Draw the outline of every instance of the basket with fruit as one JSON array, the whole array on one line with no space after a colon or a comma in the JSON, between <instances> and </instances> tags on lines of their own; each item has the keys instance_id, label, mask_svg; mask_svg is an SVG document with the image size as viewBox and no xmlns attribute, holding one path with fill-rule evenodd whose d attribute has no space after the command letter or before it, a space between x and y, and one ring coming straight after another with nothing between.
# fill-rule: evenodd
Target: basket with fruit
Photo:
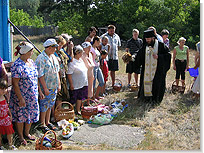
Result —
<instances>
[{"instance_id":1,"label":"basket with fruit","mask_svg":"<svg viewBox=\"0 0 204 153\"><path fill-rule=\"evenodd\" d=\"M61 133L62 137L67 138L67 139L71 137L74 131L74 128L72 123L69 123L68 125L61 130Z\"/></svg>"}]
</instances>

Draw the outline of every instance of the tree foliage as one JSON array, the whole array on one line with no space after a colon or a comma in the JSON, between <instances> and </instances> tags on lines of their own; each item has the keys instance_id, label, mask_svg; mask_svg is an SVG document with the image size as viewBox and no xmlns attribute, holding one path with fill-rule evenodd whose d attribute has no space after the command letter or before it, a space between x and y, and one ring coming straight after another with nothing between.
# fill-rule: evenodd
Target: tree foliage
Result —
<instances>
[{"instance_id":1,"label":"tree foliage","mask_svg":"<svg viewBox=\"0 0 204 153\"><path fill-rule=\"evenodd\" d=\"M15 9L19 10L23 9L23 11L28 13L31 17L34 17L35 14L37 16L38 11L37 13L38 8L40 5L40 0L11 0L9 1L10 3L10 7L11 9Z\"/></svg>"},{"instance_id":2,"label":"tree foliage","mask_svg":"<svg viewBox=\"0 0 204 153\"><path fill-rule=\"evenodd\" d=\"M21 10L10 9L10 19L14 25L19 26L30 26L39 27L37 28L43 27L45 26L43 20L43 18L41 17L39 17L35 15L34 16L32 19L31 17L28 13L24 12L22 8Z\"/></svg>"},{"instance_id":3,"label":"tree foliage","mask_svg":"<svg viewBox=\"0 0 204 153\"><path fill-rule=\"evenodd\" d=\"M187 43L191 48L195 48L195 44L200 38L200 4L199 0L132 0L65 0L27 0L30 1L36 1L35 7L37 5L37 1L39 1L38 14L45 19L43 20L59 27L60 32L68 32L69 34L76 35L83 37L87 34L87 31L90 26L103 27L109 24L114 24L117 28L117 32L123 40L127 40L131 37L131 33L133 28L137 28L140 32L140 37L143 38L143 31L147 29L150 26L154 26L157 30L158 33L160 33L162 29L168 29L170 32L169 38L172 46L176 45L177 40L182 36L187 38ZM14 2L18 1L20 6L20 3L24 0L10 0ZM27 23L27 18L25 15L24 19Z\"/></svg>"}]
</instances>

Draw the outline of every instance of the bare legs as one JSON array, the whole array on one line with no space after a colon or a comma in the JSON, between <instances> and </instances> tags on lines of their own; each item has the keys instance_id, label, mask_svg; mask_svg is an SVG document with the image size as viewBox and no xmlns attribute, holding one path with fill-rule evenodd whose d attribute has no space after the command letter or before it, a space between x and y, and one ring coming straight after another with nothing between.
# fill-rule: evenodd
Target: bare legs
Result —
<instances>
[{"instance_id":1,"label":"bare legs","mask_svg":"<svg viewBox=\"0 0 204 153\"><path fill-rule=\"evenodd\" d=\"M49 124L50 123L50 119L51 109L49 109L45 112L40 112L40 121L43 127L44 126L45 126ZM54 106L53 105L53 107L54 107Z\"/></svg>"},{"instance_id":2,"label":"bare legs","mask_svg":"<svg viewBox=\"0 0 204 153\"><path fill-rule=\"evenodd\" d=\"M112 86L114 86L115 82L115 71L110 71L110 73L112 81Z\"/></svg>"},{"instance_id":3,"label":"bare legs","mask_svg":"<svg viewBox=\"0 0 204 153\"><path fill-rule=\"evenodd\" d=\"M82 114L80 112L82 100L77 100L76 105L76 110L78 114Z\"/></svg>"},{"instance_id":4,"label":"bare legs","mask_svg":"<svg viewBox=\"0 0 204 153\"><path fill-rule=\"evenodd\" d=\"M135 83L138 87L138 75L139 74L135 73L134 72ZM131 80L131 75L133 74L129 73L128 74L128 84L130 84Z\"/></svg>"},{"instance_id":5,"label":"bare legs","mask_svg":"<svg viewBox=\"0 0 204 153\"><path fill-rule=\"evenodd\" d=\"M27 124L29 123L26 123L22 122L24 123L18 122L17 121L16 125L19 137L20 141L24 141L25 139L24 138L23 131L25 127L24 135L25 133L25 136L29 136L30 134L29 135L31 124L33 123Z\"/></svg>"}]
</instances>

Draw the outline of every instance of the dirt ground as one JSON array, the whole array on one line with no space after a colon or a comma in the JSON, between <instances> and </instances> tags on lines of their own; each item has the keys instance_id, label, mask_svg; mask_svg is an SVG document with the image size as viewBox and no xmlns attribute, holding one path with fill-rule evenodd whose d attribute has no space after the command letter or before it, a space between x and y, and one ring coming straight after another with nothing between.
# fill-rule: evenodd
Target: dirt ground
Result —
<instances>
[{"instance_id":1,"label":"dirt ground","mask_svg":"<svg viewBox=\"0 0 204 153\"><path fill-rule=\"evenodd\" d=\"M119 53L119 62L120 70L116 74L116 78L121 80L123 84L123 87L120 92L114 92L109 86L110 82L107 83L108 93L109 93L101 103L110 104L114 101L124 99L128 103L128 107L119 115L112 122L112 124L123 125L130 125L128 126L139 128L146 132L144 134L144 139L140 143L130 147L128 150L200 150L200 99L193 98L191 93L190 88L193 82L193 78L186 71L186 89L184 94L173 94L171 91L171 87L175 77L175 72L172 67L168 72L166 80L166 92L162 102L159 106L153 107L149 104L143 103L137 100L137 92L132 92L127 86L127 74L125 74L125 65L122 61L121 58L124 53L122 49ZM120 150L121 148L114 147L112 146L108 146L104 143L95 145L89 145L85 143L81 143L68 140L70 145L64 145L63 148L65 150ZM20 145L19 150L35 150L35 142L31 142L28 146L24 147ZM42 137L43 134L37 130L37 125L32 126L31 132L37 137ZM190 50L190 66L193 67L194 65L194 57L195 51ZM18 144L17 135L14 138L15 143ZM134 83L133 77L131 82Z\"/></svg>"}]
</instances>

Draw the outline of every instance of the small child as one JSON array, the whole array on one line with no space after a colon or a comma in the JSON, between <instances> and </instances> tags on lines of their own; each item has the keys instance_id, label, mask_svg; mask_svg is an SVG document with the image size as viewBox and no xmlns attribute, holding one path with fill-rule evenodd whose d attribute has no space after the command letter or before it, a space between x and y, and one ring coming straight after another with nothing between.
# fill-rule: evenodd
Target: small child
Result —
<instances>
[{"instance_id":1,"label":"small child","mask_svg":"<svg viewBox=\"0 0 204 153\"><path fill-rule=\"evenodd\" d=\"M108 57L109 55L111 57L109 50L110 52L110 45L108 43L108 38L109 37L105 36L103 37L102 38L102 42L99 47L98 46L100 53L102 50L106 50L108 53L108 55L106 58L106 62L107 61L110 59Z\"/></svg>"},{"instance_id":2,"label":"small child","mask_svg":"<svg viewBox=\"0 0 204 153\"><path fill-rule=\"evenodd\" d=\"M7 81L2 78L0 80L0 148L1 150L5 150L7 149L3 147L1 143L2 138L1 140L2 135L5 135L6 133L9 145L9 149L13 150L17 150L17 148L13 145L12 144L12 135L14 132L12 122L12 116L7 103L6 100L5 96L7 92L8 85Z\"/></svg>"},{"instance_id":3,"label":"small child","mask_svg":"<svg viewBox=\"0 0 204 153\"><path fill-rule=\"evenodd\" d=\"M108 65L106 59L106 58L108 54L109 53L105 50L101 50L101 54L100 67L102 71L104 78L104 82L105 82L101 92L102 92L103 95L106 95L105 91L106 83L108 80Z\"/></svg>"}]
</instances>

